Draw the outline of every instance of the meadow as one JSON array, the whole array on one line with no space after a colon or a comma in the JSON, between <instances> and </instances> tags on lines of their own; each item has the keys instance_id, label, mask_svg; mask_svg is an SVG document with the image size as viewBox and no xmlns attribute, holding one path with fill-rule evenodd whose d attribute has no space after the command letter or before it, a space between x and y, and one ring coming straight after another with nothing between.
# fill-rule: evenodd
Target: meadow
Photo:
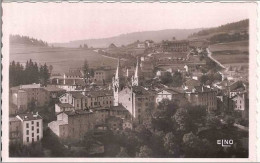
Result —
<instances>
[{"instance_id":1,"label":"meadow","mask_svg":"<svg viewBox=\"0 0 260 163\"><path fill-rule=\"evenodd\" d=\"M103 65L108 66L115 67L117 63L117 60L112 58L105 57L92 50L87 49L71 48L48 47L43 47L33 46L21 44L11 44L10 47L10 62L14 60L14 61L19 62L25 64L27 60L32 59L33 62L38 62L36 63L42 64L46 63L48 65L52 65L53 67L53 71L54 73L58 73L67 72L71 68L73 69L82 67L84 60L88 60L89 66L94 68Z\"/></svg>"},{"instance_id":2,"label":"meadow","mask_svg":"<svg viewBox=\"0 0 260 163\"><path fill-rule=\"evenodd\" d=\"M248 41L238 41L236 42L222 43L210 45L209 48L212 53L212 56L221 63L224 64L248 64L249 60L249 48Z\"/></svg>"}]
</instances>

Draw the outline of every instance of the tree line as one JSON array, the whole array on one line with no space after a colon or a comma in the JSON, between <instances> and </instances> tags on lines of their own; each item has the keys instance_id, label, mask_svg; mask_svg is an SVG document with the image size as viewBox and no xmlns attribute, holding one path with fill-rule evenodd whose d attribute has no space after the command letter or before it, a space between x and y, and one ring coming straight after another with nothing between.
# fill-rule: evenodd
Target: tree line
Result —
<instances>
[{"instance_id":1,"label":"tree line","mask_svg":"<svg viewBox=\"0 0 260 163\"><path fill-rule=\"evenodd\" d=\"M37 46L41 46L48 47L48 43L45 41L39 39L31 38L27 36L14 35L10 35L9 38L10 44L24 44Z\"/></svg>"},{"instance_id":2,"label":"tree line","mask_svg":"<svg viewBox=\"0 0 260 163\"><path fill-rule=\"evenodd\" d=\"M30 58L30 60L26 62L25 66L24 66L19 62L12 61L9 66L9 79L10 87L17 86L22 84L26 84L39 83L43 85L44 86L46 86L49 81L50 76L49 69L53 66L48 67L46 64L46 63L43 65L39 65L35 62L33 62Z\"/></svg>"},{"instance_id":3,"label":"tree line","mask_svg":"<svg viewBox=\"0 0 260 163\"><path fill-rule=\"evenodd\" d=\"M189 37L203 36L213 33L225 32L233 30L244 29L248 29L249 25L249 19L244 19L246 20L237 21L239 22L230 23L213 28L205 29L193 34L190 36Z\"/></svg>"}]
</instances>

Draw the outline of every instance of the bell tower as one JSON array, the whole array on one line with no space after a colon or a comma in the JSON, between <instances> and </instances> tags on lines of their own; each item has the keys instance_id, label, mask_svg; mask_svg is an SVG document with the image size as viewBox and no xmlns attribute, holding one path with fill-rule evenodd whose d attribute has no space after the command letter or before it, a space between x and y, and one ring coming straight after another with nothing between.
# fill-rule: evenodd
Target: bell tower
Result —
<instances>
[{"instance_id":1,"label":"bell tower","mask_svg":"<svg viewBox=\"0 0 260 163\"><path fill-rule=\"evenodd\" d=\"M120 74L121 76L120 69L120 60L118 57L118 63L115 75L112 80L113 91L114 99L114 106L118 106L119 102L119 92L121 88L120 82L123 82L121 81L120 80Z\"/></svg>"}]
</instances>

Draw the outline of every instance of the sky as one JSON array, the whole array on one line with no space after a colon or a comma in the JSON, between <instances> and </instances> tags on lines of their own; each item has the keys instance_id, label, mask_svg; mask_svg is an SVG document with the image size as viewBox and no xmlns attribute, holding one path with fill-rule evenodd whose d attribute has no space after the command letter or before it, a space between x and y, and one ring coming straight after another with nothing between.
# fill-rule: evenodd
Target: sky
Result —
<instances>
[{"instance_id":1,"label":"sky","mask_svg":"<svg viewBox=\"0 0 260 163\"><path fill-rule=\"evenodd\" d=\"M234 22L249 18L248 13L250 8L247 3L163 3L155 2L153 3L3 3L3 9L4 23L11 34L19 34L41 39L50 43L59 42L67 42L77 40L99 38L104 38L134 32L159 30L168 29L183 29L215 27L224 24Z\"/></svg>"}]
</instances>

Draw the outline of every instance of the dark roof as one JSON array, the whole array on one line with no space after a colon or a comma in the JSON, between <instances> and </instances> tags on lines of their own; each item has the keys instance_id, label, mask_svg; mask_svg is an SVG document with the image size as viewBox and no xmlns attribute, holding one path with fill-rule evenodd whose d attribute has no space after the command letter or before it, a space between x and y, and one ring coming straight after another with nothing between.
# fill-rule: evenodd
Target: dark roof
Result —
<instances>
[{"instance_id":1,"label":"dark roof","mask_svg":"<svg viewBox=\"0 0 260 163\"><path fill-rule=\"evenodd\" d=\"M196 86L195 88L196 92L212 92L216 90L214 90L204 86Z\"/></svg>"},{"instance_id":2,"label":"dark roof","mask_svg":"<svg viewBox=\"0 0 260 163\"><path fill-rule=\"evenodd\" d=\"M54 92L65 91L65 90L52 85L48 85L47 87L44 87L45 90L49 92Z\"/></svg>"},{"instance_id":3,"label":"dark roof","mask_svg":"<svg viewBox=\"0 0 260 163\"><path fill-rule=\"evenodd\" d=\"M64 108L73 107L74 107L74 106L68 103L61 103L57 104L57 105Z\"/></svg>"},{"instance_id":4,"label":"dark roof","mask_svg":"<svg viewBox=\"0 0 260 163\"><path fill-rule=\"evenodd\" d=\"M39 114L25 113L27 114L22 114L16 115L19 117L24 121L35 120L42 119L42 118Z\"/></svg>"},{"instance_id":5,"label":"dark roof","mask_svg":"<svg viewBox=\"0 0 260 163\"><path fill-rule=\"evenodd\" d=\"M84 98L88 98L82 94L78 92L71 92L73 98L79 99Z\"/></svg>"},{"instance_id":6,"label":"dark roof","mask_svg":"<svg viewBox=\"0 0 260 163\"><path fill-rule=\"evenodd\" d=\"M72 116L79 115L90 114L94 112L91 110L75 110L73 111L65 111L64 113L68 115L68 116Z\"/></svg>"},{"instance_id":7,"label":"dark roof","mask_svg":"<svg viewBox=\"0 0 260 163\"><path fill-rule=\"evenodd\" d=\"M111 91L109 90L100 90L98 91L94 91L88 92L87 96L93 97L108 96L113 96L113 93L111 89Z\"/></svg>"}]
</instances>

